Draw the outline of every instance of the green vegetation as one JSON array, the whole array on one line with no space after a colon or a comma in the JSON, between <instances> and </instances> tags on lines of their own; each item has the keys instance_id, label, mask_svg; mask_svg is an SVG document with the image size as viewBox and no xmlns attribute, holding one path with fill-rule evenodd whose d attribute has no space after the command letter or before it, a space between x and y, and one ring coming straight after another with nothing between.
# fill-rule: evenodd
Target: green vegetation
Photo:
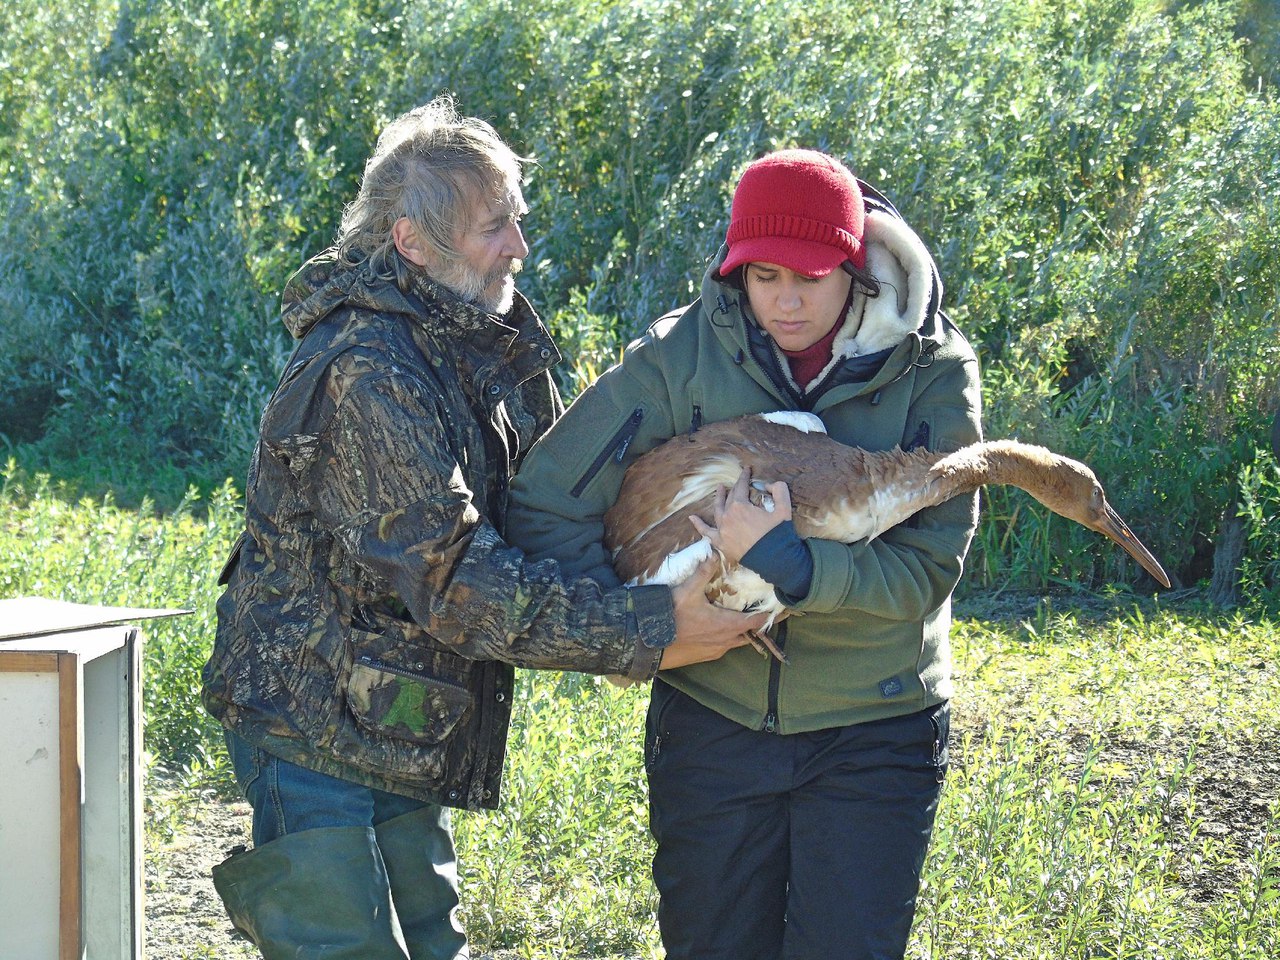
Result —
<instances>
[{"instance_id":1,"label":"green vegetation","mask_svg":"<svg viewBox=\"0 0 1280 960\"><path fill-rule=\"evenodd\" d=\"M258 416L288 348L275 305L289 271L329 242L380 125L447 89L537 161L528 180L530 255L522 281L564 345L563 388L573 396L652 318L689 298L723 231L735 174L760 151L795 144L828 149L889 195L937 255L950 314L978 347L984 367L987 433L1042 443L1094 465L1117 508L1180 583L1173 600L1140 600L1151 584L1111 545L1004 489L987 490L955 637L959 685L955 753L911 956L944 958L1268 958L1280 952L1280 844L1275 603L1280 597L1280 473L1265 440L1280 393L1280 106L1276 101L1277 15L1271 0L908 0L887 4L784 0L725 7L707 0L360 0L7 0L0 16L0 354L0 596L38 594L95 603L191 607L195 614L146 627L145 739L154 770L195 788L226 783L225 758L196 695L212 629L216 574L239 525L239 495ZM651 956L656 948L639 738L645 697L580 677L524 676L502 812L459 818L469 927L478 941L531 957ZM180 815L173 807L148 817L157 843Z\"/></svg>"},{"instance_id":2,"label":"green vegetation","mask_svg":"<svg viewBox=\"0 0 1280 960\"><path fill-rule=\"evenodd\" d=\"M960 604L953 640L957 677L951 768L909 957L1018 960L1161 957L1170 960L1267 960L1280 950L1280 727L1273 707L1280 698L1280 626L1265 616L1127 599L994 598L982 593ZM645 690L621 690L593 677L522 672L500 811L456 817L468 930L479 945L536 958L658 956L641 744ZM149 791L148 843L159 856L203 790L232 791L218 736L198 707L198 682L212 629L215 569L237 531L238 511L231 488L163 514L85 499L72 503L44 478L22 479L10 464L0 487L0 594L53 594L85 602L189 606L194 615L145 625L144 713L153 776L163 777L164 790Z\"/></svg>"},{"instance_id":3,"label":"green vegetation","mask_svg":"<svg viewBox=\"0 0 1280 960\"><path fill-rule=\"evenodd\" d=\"M1279 633L1271 622L1126 605L1058 613L1044 600L1026 610L975 603L962 607L954 639L958 677L952 761L909 957L1035 959L1083 957L1243 958L1268 959L1280 948L1280 757L1272 745L1279 727L1269 707L1280 692ZM468 928L480 942L540 958L657 955L640 741L646 696L587 678L525 674L507 776L507 801L498 813L459 817L458 829L465 871Z\"/></svg>"},{"instance_id":4,"label":"green vegetation","mask_svg":"<svg viewBox=\"0 0 1280 960\"><path fill-rule=\"evenodd\" d=\"M75 602L116 606L191 609L190 615L148 623L143 651L145 744L151 761L175 768L202 769L222 750L217 726L204 712L199 700L200 675L214 630L214 604L220 591L215 579L242 524L237 495L228 484L204 504L194 491L174 509L157 518L149 501L136 508L119 507L109 495L101 501L67 498L67 489L43 476L23 477L11 459L0 473L0 597L45 596Z\"/></svg>"},{"instance_id":5,"label":"green vegetation","mask_svg":"<svg viewBox=\"0 0 1280 960\"><path fill-rule=\"evenodd\" d=\"M244 472L257 418L287 349L274 307L287 274L330 241L375 136L385 120L448 89L537 161L528 180L530 257L522 281L565 345L564 387L571 396L656 315L688 299L723 232L731 188L740 167L764 150L797 143L831 150L889 195L936 253L947 290L945 306L980 349L985 371L988 434L1041 442L1094 465L1122 513L1183 586L1211 577L1220 600L1274 589L1280 535L1272 522L1280 496L1263 439L1279 395L1280 230L1280 109L1275 100L1276 14L1271 0L932 0L873 5L820 0L741 4L730 18L712 0L447 0L405 3L382 0L91 0L74 4L11 0L0 16L0 202L9 240L0 256L0 439L26 468L77 481L84 492L176 505L192 483L206 495ZM1040 517L1020 492L993 491L971 570L982 585L1151 583L1116 551L1075 526Z\"/></svg>"}]
</instances>

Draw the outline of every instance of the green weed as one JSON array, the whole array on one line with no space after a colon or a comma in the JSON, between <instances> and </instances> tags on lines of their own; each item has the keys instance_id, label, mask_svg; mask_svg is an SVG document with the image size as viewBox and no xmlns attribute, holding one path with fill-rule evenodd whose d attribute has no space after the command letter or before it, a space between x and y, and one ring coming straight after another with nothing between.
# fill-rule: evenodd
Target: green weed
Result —
<instances>
[{"instance_id":1,"label":"green weed","mask_svg":"<svg viewBox=\"0 0 1280 960\"><path fill-rule=\"evenodd\" d=\"M100 605L189 609L192 614L147 622L143 630L145 744L153 760L179 769L193 763L208 763L214 728L199 703L200 672L212 641L217 575L242 522L236 492L228 483L205 502L195 491L172 511L157 515L148 502L133 510L117 506L110 495L96 502L43 475L24 475L11 459L0 475L0 597L37 596Z\"/></svg>"},{"instance_id":2,"label":"green weed","mask_svg":"<svg viewBox=\"0 0 1280 960\"><path fill-rule=\"evenodd\" d=\"M1029 598L1007 593L962 601L952 639L957 683L951 772L944 792L909 957L918 958L1167 958L1171 960L1265 960L1280 947L1280 758L1273 705L1280 697L1279 626L1266 615L1074 596ZM659 957L641 746L646 695L573 674L521 672L501 810L456 816L466 925L477 946L531 958ZM0 596L36 594L97 603L192 607L193 615L143 625L145 738L151 770L147 800L148 843L163 849L210 791L232 790L219 734L198 705L199 674L211 642L216 574L240 522L234 489L162 513L70 496L64 486L8 465L0 491Z\"/></svg>"}]
</instances>

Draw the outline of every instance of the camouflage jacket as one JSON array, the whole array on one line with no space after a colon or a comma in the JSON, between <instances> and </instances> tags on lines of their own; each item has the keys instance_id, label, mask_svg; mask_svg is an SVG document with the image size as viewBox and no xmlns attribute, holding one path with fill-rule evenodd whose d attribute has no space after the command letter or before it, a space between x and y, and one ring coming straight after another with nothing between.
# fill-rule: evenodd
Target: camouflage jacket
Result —
<instances>
[{"instance_id":1,"label":"camouflage jacket","mask_svg":"<svg viewBox=\"0 0 1280 960\"><path fill-rule=\"evenodd\" d=\"M302 268L285 290L283 320L299 344L265 410L246 488L246 528L224 573L214 649L204 671L203 704L222 724L271 753L309 768L388 791L455 806L497 806L516 665L651 678L675 631L668 588L605 589L590 579L565 580L555 561L527 562L501 535L509 481L523 454L563 409L548 369L558 356L548 334L523 298L501 319L466 304L425 278L405 292L363 267L344 267L327 251Z\"/></svg>"}]
</instances>

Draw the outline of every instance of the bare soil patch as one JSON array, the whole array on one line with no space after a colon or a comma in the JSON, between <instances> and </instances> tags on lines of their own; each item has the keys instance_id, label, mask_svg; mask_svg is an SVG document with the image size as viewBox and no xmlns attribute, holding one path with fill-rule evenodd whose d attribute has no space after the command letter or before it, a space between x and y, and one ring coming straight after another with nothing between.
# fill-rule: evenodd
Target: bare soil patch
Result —
<instances>
[{"instance_id":1,"label":"bare soil patch","mask_svg":"<svg viewBox=\"0 0 1280 960\"><path fill-rule=\"evenodd\" d=\"M238 958L259 956L251 944L234 930L214 889L210 870L237 844L249 844L251 810L246 802L233 802L211 792L181 802L171 838L157 849L146 851L145 954L151 960L181 960L198 957Z\"/></svg>"}]
</instances>

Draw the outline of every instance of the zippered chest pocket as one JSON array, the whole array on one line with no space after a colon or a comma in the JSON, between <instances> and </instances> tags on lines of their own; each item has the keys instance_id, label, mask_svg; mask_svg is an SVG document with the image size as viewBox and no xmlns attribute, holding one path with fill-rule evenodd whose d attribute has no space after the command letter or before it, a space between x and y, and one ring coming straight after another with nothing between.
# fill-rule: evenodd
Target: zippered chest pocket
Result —
<instances>
[{"instance_id":1,"label":"zippered chest pocket","mask_svg":"<svg viewBox=\"0 0 1280 960\"><path fill-rule=\"evenodd\" d=\"M346 691L348 708L359 726L379 735L418 744L436 744L447 738L472 705L472 693L462 684L433 674L428 654L415 652L412 647L375 634L352 630L353 660Z\"/></svg>"},{"instance_id":2,"label":"zippered chest pocket","mask_svg":"<svg viewBox=\"0 0 1280 960\"><path fill-rule=\"evenodd\" d=\"M645 412L643 407L636 407L609 440L571 489L569 494L575 498L581 497L586 488L605 466L611 462L621 465L644 420Z\"/></svg>"}]
</instances>

